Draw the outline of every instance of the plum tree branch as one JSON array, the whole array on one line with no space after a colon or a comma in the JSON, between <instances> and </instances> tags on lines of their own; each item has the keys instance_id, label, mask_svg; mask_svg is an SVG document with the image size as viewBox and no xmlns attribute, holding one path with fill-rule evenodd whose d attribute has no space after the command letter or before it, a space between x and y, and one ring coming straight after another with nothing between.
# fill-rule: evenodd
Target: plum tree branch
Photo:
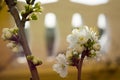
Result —
<instances>
[{"instance_id":1,"label":"plum tree branch","mask_svg":"<svg viewBox=\"0 0 120 80\"><path fill-rule=\"evenodd\" d=\"M15 4L14 0L5 0L6 3L9 9L9 11L13 17L17 26L19 29L19 34L18 32L19 36L19 41L23 48L25 56L26 56L26 60L28 55L29 56L32 55L32 54L28 45L28 44L25 33L24 29L25 23L27 21L23 20L24 19L25 19L24 17L22 20L21 20L17 9L15 5L16 3ZM36 66L35 66L31 61L27 60L30 71L31 72L32 80L40 80ZM31 0L26 0L28 2ZM32 5L34 2L31 2Z\"/></svg>"}]
</instances>

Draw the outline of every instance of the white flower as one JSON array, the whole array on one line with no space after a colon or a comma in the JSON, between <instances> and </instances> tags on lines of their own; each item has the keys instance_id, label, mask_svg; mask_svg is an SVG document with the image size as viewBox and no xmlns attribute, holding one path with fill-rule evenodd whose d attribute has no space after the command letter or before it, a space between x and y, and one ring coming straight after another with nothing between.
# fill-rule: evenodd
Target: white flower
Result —
<instances>
[{"instance_id":1,"label":"white flower","mask_svg":"<svg viewBox=\"0 0 120 80\"><path fill-rule=\"evenodd\" d=\"M79 32L80 35L78 36L84 36L85 38L89 38L89 34L87 30L86 26L82 26L84 27L80 27L80 34Z\"/></svg>"},{"instance_id":2,"label":"white flower","mask_svg":"<svg viewBox=\"0 0 120 80\"><path fill-rule=\"evenodd\" d=\"M3 33L1 37L3 40L7 40L11 39L14 35L18 35L18 29L15 25L15 27L9 28L3 28L2 33Z\"/></svg>"},{"instance_id":3,"label":"white flower","mask_svg":"<svg viewBox=\"0 0 120 80\"><path fill-rule=\"evenodd\" d=\"M83 26L76 29L73 29L71 35L70 33L67 37L67 41L69 44L69 49L75 49L81 56L81 54L85 49L86 51L88 47L90 50L93 49L93 51L91 51L91 54L95 55L97 50L98 52L100 49L101 48L99 43L98 42L98 37L96 32L94 28L90 28L87 26ZM68 50L66 53L66 57L69 58L69 55L71 58L73 54L74 56L74 53L73 52ZM77 54L76 51L75 54Z\"/></svg>"},{"instance_id":4,"label":"white flower","mask_svg":"<svg viewBox=\"0 0 120 80\"><path fill-rule=\"evenodd\" d=\"M14 52L18 52L19 50L19 45L15 42L17 41L11 40L18 35L18 29L15 25L15 27L9 28L3 28L2 33L1 39L2 38L4 40L8 40L9 42L6 46L12 50Z\"/></svg>"},{"instance_id":5,"label":"white flower","mask_svg":"<svg viewBox=\"0 0 120 80\"><path fill-rule=\"evenodd\" d=\"M91 50L90 53L93 54L96 52L93 50Z\"/></svg>"},{"instance_id":6,"label":"white flower","mask_svg":"<svg viewBox=\"0 0 120 80\"><path fill-rule=\"evenodd\" d=\"M12 33L9 31L8 31L3 35L7 38L5 39L10 39L12 37Z\"/></svg>"},{"instance_id":7,"label":"white flower","mask_svg":"<svg viewBox=\"0 0 120 80\"><path fill-rule=\"evenodd\" d=\"M69 44L69 48L72 48L76 45L78 38L79 37L73 34L71 34L67 36L67 41L70 45Z\"/></svg>"},{"instance_id":8,"label":"white flower","mask_svg":"<svg viewBox=\"0 0 120 80\"><path fill-rule=\"evenodd\" d=\"M2 32L3 32L2 36L0 37L4 40L6 40L11 38L13 34L10 32L9 28L3 28Z\"/></svg>"},{"instance_id":9,"label":"white flower","mask_svg":"<svg viewBox=\"0 0 120 80\"><path fill-rule=\"evenodd\" d=\"M99 43L95 43L93 46L94 49L98 51L99 51L101 47Z\"/></svg>"},{"instance_id":10,"label":"white flower","mask_svg":"<svg viewBox=\"0 0 120 80\"><path fill-rule=\"evenodd\" d=\"M9 28L3 28L2 32L5 33L9 31Z\"/></svg>"},{"instance_id":11,"label":"white flower","mask_svg":"<svg viewBox=\"0 0 120 80\"><path fill-rule=\"evenodd\" d=\"M65 64L66 64L66 56L63 54L59 54L56 58L58 62L58 63Z\"/></svg>"},{"instance_id":12,"label":"white flower","mask_svg":"<svg viewBox=\"0 0 120 80\"><path fill-rule=\"evenodd\" d=\"M85 44L88 40L89 39L84 36L80 36L78 40L78 43L81 44Z\"/></svg>"},{"instance_id":13,"label":"white flower","mask_svg":"<svg viewBox=\"0 0 120 80\"><path fill-rule=\"evenodd\" d=\"M78 36L79 36L80 30L78 29L73 29L72 32L73 35Z\"/></svg>"},{"instance_id":14,"label":"white flower","mask_svg":"<svg viewBox=\"0 0 120 80\"><path fill-rule=\"evenodd\" d=\"M73 51L73 55L77 55L79 53L77 51Z\"/></svg>"},{"instance_id":15,"label":"white flower","mask_svg":"<svg viewBox=\"0 0 120 80\"><path fill-rule=\"evenodd\" d=\"M86 31L88 34L89 38L90 38L97 42L98 41L98 37L96 32L94 32L96 31L92 29L94 28L88 28L88 26L85 26Z\"/></svg>"},{"instance_id":16,"label":"white flower","mask_svg":"<svg viewBox=\"0 0 120 80\"><path fill-rule=\"evenodd\" d=\"M13 41L9 42L6 46L11 49L15 47L16 45L17 44Z\"/></svg>"},{"instance_id":17,"label":"white flower","mask_svg":"<svg viewBox=\"0 0 120 80\"><path fill-rule=\"evenodd\" d=\"M60 76L64 78L65 77L66 77L68 73L67 70L68 67L66 58L64 54L60 54L55 58L57 59L57 63L53 65L53 70L57 72L57 74L58 72Z\"/></svg>"}]
</instances>

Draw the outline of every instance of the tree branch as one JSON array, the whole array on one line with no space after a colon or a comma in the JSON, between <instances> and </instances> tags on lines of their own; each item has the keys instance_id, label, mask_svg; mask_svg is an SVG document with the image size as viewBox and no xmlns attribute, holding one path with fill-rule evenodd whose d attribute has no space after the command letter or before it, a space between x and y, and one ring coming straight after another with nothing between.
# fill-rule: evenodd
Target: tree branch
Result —
<instances>
[{"instance_id":1,"label":"tree branch","mask_svg":"<svg viewBox=\"0 0 120 80\"><path fill-rule=\"evenodd\" d=\"M78 74L77 79L80 80L81 80L81 75L83 62L85 55L86 54L82 54L78 64L77 66Z\"/></svg>"},{"instance_id":2,"label":"tree branch","mask_svg":"<svg viewBox=\"0 0 120 80\"><path fill-rule=\"evenodd\" d=\"M22 45L24 52L24 53L27 59L27 55L28 56L32 54L28 45L27 39L26 38L24 29L25 23L25 21L20 20L20 18L17 8L15 6L16 2L15 4L14 0L5 0L5 1L8 6L9 10L15 21L17 26L19 29L19 34L18 32L19 36L19 40L21 45ZM32 80L40 80L39 77L36 67L31 61L27 60L30 71L32 76ZM31 0L26 0L29 1Z\"/></svg>"}]
</instances>

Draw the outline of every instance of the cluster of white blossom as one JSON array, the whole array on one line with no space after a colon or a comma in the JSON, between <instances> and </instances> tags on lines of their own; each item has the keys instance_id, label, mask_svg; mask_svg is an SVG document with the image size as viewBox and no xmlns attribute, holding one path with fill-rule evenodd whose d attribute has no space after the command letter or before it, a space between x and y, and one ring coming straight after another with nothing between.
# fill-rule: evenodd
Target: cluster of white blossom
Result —
<instances>
[{"instance_id":1,"label":"cluster of white blossom","mask_svg":"<svg viewBox=\"0 0 120 80\"><path fill-rule=\"evenodd\" d=\"M15 27L9 28L3 28L2 33L2 34L1 38L6 41L6 39L9 43L7 45L8 49L9 48L14 52L18 52L18 46L19 48L18 43L18 29L15 25Z\"/></svg>"},{"instance_id":2,"label":"cluster of white blossom","mask_svg":"<svg viewBox=\"0 0 120 80\"><path fill-rule=\"evenodd\" d=\"M67 67L68 65L73 66L77 66L80 60L82 54L85 53L83 54L87 57L95 57L98 52L99 52L101 47L98 40L98 36L96 32L91 28L87 27L89 26L84 26L82 27L76 28L72 30L72 33L67 36L67 41L69 44L69 46L66 52L65 53L67 54L63 55L65 54L59 54L57 57L57 63L53 65L53 67L54 71L55 71L60 74L61 77L65 77L67 74Z\"/></svg>"},{"instance_id":3,"label":"cluster of white blossom","mask_svg":"<svg viewBox=\"0 0 120 80\"><path fill-rule=\"evenodd\" d=\"M69 34L67 37L67 41L69 44L69 50L68 48L67 53L71 51L73 54L75 51L76 55L78 52L80 55L84 52L82 51L88 50L88 54L89 52L88 57L91 57L97 55L95 54L99 52L101 47L98 40L98 36L96 32L91 28L88 27L88 26L84 26L76 29L73 29L72 34Z\"/></svg>"}]
</instances>

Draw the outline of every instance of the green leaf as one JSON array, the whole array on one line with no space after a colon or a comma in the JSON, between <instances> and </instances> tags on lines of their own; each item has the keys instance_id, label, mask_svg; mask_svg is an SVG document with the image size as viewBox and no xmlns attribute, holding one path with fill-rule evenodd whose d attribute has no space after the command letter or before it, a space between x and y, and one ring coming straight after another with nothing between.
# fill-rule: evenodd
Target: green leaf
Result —
<instances>
[{"instance_id":1,"label":"green leaf","mask_svg":"<svg viewBox=\"0 0 120 80\"><path fill-rule=\"evenodd\" d=\"M34 8L34 12L42 12L41 3L39 2L35 4Z\"/></svg>"},{"instance_id":2,"label":"green leaf","mask_svg":"<svg viewBox=\"0 0 120 80\"><path fill-rule=\"evenodd\" d=\"M25 16L23 15L27 12L23 11L21 12L21 16Z\"/></svg>"},{"instance_id":3,"label":"green leaf","mask_svg":"<svg viewBox=\"0 0 120 80\"><path fill-rule=\"evenodd\" d=\"M35 8L40 8L40 3L39 2L35 4Z\"/></svg>"},{"instance_id":4,"label":"green leaf","mask_svg":"<svg viewBox=\"0 0 120 80\"><path fill-rule=\"evenodd\" d=\"M28 12L32 11L33 10L32 5L25 5L25 11Z\"/></svg>"},{"instance_id":5,"label":"green leaf","mask_svg":"<svg viewBox=\"0 0 120 80\"><path fill-rule=\"evenodd\" d=\"M37 20L38 19L36 14L33 13L31 16L32 21L33 20Z\"/></svg>"}]
</instances>

